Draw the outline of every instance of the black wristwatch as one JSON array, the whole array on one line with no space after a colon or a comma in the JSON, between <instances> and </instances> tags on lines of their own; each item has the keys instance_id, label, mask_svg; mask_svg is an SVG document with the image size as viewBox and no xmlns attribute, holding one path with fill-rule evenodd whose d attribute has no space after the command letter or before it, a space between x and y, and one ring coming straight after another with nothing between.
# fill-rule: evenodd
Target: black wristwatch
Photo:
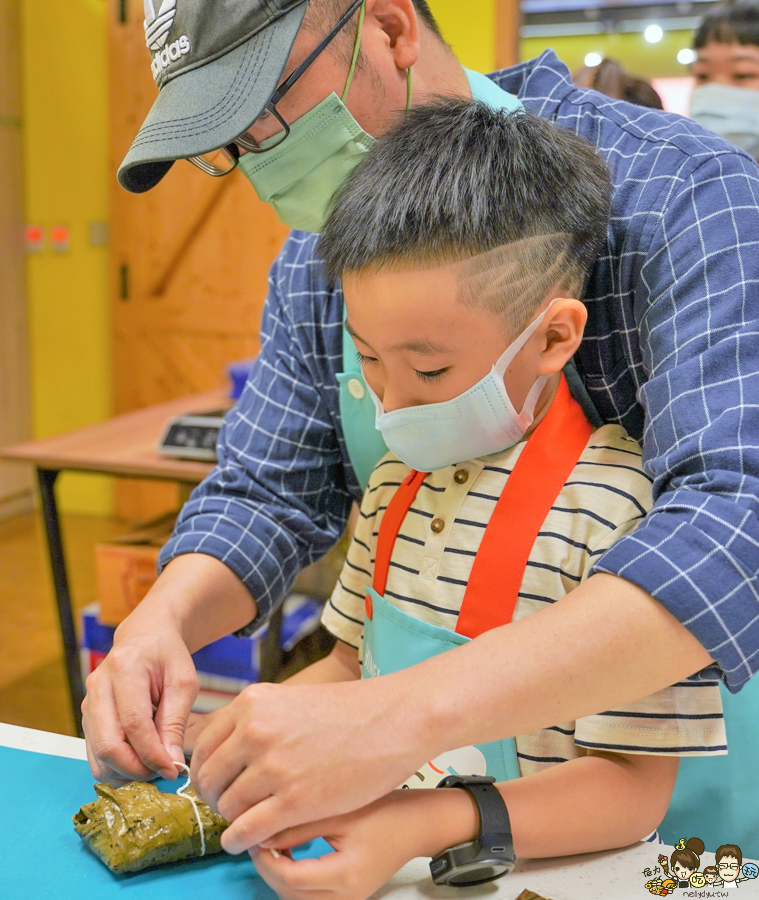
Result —
<instances>
[{"instance_id":1,"label":"black wristwatch","mask_svg":"<svg viewBox=\"0 0 759 900\"><path fill-rule=\"evenodd\" d=\"M448 776L438 784L437 788L460 788L468 791L477 805L480 823L477 838L473 841L449 848L431 860L430 869L434 883L465 887L492 881L510 873L514 867L515 861L509 816L505 803L500 793L494 786L495 778L485 776Z\"/></svg>"}]
</instances>

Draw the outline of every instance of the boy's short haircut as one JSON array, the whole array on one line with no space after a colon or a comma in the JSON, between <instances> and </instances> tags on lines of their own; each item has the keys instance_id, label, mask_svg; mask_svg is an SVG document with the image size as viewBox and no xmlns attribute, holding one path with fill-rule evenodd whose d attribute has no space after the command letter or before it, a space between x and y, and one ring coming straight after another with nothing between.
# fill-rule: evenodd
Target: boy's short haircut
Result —
<instances>
[{"instance_id":1,"label":"boy's short haircut","mask_svg":"<svg viewBox=\"0 0 759 900\"><path fill-rule=\"evenodd\" d=\"M705 875L709 874L718 875L718 870L716 866L708 866L703 869L703 874Z\"/></svg>"},{"instance_id":2,"label":"boy's short haircut","mask_svg":"<svg viewBox=\"0 0 759 900\"><path fill-rule=\"evenodd\" d=\"M717 6L706 15L694 38L694 49L701 49L709 43L737 43L745 45L759 45L759 2L755 0L734 0Z\"/></svg>"},{"instance_id":3,"label":"boy's short haircut","mask_svg":"<svg viewBox=\"0 0 759 900\"><path fill-rule=\"evenodd\" d=\"M528 112L495 110L482 102L443 98L434 104L411 108L399 126L378 141L339 191L322 234L319 249L330 278L336 281L343 273L464 263L472 290L463 289L462 301L508 313L514 328L525 325L553 287L579 298L608 230L611 192L609 170L588 142ZM518 301L506 300L503 288L519 284Z\"/></svg>"},{"instance_id":4,"label":"boy's short haircut","mask_svg":"<svg viewBox=\"0 0 759 900\"><path fill-rule=\"evenodd\" d=\"M742 850L736 845L722 845L717 850L715 854L715 860L718 866L723 857L732 857L736 859L739 867L740 868L742 864Z\"/></svg>"}]
</instances>

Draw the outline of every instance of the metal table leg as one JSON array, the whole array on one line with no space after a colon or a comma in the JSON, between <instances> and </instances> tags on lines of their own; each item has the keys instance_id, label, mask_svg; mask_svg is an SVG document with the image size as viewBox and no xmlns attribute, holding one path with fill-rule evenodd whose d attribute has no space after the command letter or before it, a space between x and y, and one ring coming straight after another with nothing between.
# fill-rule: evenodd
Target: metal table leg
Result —
<instances>
[{"instance_id":1,"label":"metal table leg","mask_svg":"<svg viewBox=\"0 0 759 900\"><path fill-rule=\"evenodd\" d=\"M282 617L282 603L271 616L268 628L261 642L260 653L260 663L261 667L260 678L261 682L273 682L281 663L282 654L280 641Z\"/></svg>"},{"instance_id":2,"label":"metal table leg","mask_svg":"<svg viewBox=\"0 0 759 900\"><path fill-rule=\"evenodd\" d=\"M59 471L39 468L37 472L54 586L61 629L68 683L75 725L79 736L83 736L81 721L81 704L84 697L84 690L81 673L79 653L64 555L54 487Z\"/></svg>"}]
</instances>

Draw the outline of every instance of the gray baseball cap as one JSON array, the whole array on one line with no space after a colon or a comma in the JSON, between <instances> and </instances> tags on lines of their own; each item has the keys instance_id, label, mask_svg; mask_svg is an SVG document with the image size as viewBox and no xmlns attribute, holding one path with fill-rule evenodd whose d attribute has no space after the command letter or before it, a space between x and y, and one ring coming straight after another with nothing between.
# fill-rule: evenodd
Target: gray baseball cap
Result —
<instances>
[{"instance_id":1,"label":"gray baseball cap","mask_svg":"<svg viewBox=\"0 0 759 900\"><path fill-rule=\"evenodd\" d=\"M226 145L246 131L259 116L278 85L307 7L307 0L144 0L146 44L152 55L152 72L160 92L117 173L121 186L137 194L151 189L162 179L176 159L200 155Z\"/></svg>"}]
</instances>

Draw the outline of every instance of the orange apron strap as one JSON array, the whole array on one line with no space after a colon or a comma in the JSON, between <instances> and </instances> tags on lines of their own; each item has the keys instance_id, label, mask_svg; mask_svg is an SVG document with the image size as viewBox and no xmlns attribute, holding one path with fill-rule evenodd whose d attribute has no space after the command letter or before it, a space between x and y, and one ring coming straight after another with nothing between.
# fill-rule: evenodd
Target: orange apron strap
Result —
<instances>
[{"instance_id":1,"label":"orange apron strap","mask_svg":"<svg viewBox=\"0 0 759 900\"><path fill-rule=\"evenodd\" d=\"M428 473L412 470L394 494L384 514L379 530L373 580L373 588L380 595L384 594L388 576L391 557L396 539L403 521L415 498L421 485Z\"/></svg>"},{"instance_id":2,"label":"orange apron strap","mask_svg":"<svg viewBox=\"0 0 759 900\"><path fill-rule=\"evenodd\" d=\"M592 428L578 404L571 396L563 374L557 394L546 416L530 437L509 477L486 530L479 550L475 559L456 628L457 633L473 638L489 630L511 622L529 556L539 532L552 506L573 470L591 435Z\"/></svg>"}]
</instances>

